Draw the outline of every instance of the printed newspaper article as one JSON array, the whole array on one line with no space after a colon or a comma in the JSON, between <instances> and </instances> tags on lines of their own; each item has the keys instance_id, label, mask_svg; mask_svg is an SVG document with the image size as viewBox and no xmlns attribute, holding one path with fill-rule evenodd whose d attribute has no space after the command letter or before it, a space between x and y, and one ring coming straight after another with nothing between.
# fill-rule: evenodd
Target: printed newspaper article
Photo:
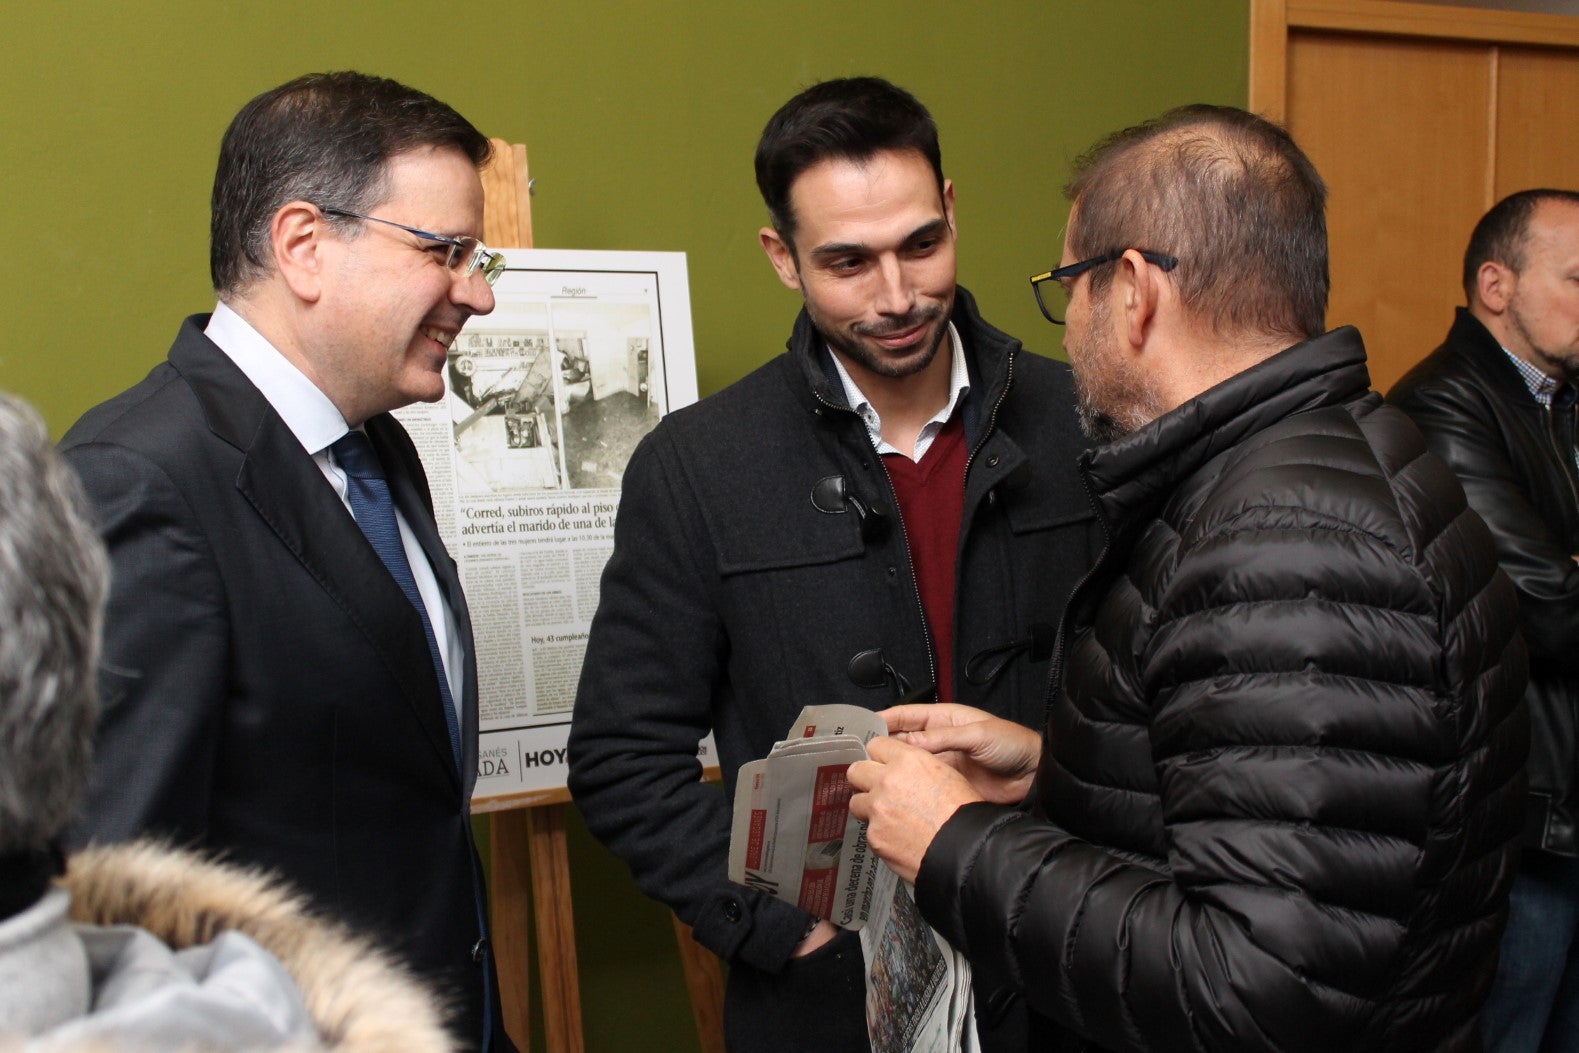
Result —
<instances>
[{"instance_id":1,"label":"printed newspaper article","mask_svg":"<svg viewBox=\"0 0 1579 1053\"><path fill-rule=\"evenodd\" d=\"M853 705L804 707L785 740L774 745L767 757L741 766L737 780L728 868L730 880L755 888L845 928L860 930L866 973L868 1029L874 1053L926 1053L977 1049L969 970L964 958L925 924L908 888L868 849L864 823L849 816L848 766L866 756L866 743L887 732L879 715Z\"/></svg>"},{"instance_id":2,"label":"printed newspaper article","mask_svg":"<svg viewBox=\"0 0 1579 1053\"><path fill-rule=\"evenodd\" d=\"M696 400L697 388L685 259L682 253L569 251L506 249L508 267L495 287L496 311L471 319L449 350L443 400L404 408L397 414L417 445L428 476L442 537L458 562L472 617L477 656L482 740L476 796L563 787L568 724L602 570L610 553L624 467L636 444L668 411Z\"/></svg>"}]
</instances>

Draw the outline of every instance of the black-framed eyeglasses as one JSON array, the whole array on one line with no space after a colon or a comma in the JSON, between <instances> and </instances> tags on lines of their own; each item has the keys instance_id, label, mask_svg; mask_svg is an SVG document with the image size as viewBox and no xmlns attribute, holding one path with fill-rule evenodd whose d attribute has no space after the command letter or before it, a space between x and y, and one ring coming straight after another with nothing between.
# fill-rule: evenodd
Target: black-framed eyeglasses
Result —
<instances>
[{"instance_id":1,"label":"black-framed eyeglasses","mask_svg":"<svg viewBox=\"0 0 1579 1053\"><path fill-rule=\"evenodd\" d=\"M393 221L339 208L320 208L325 215L343 216L392 226L422 238L448 246L449 251L445 263L447 268L465 278L479 271L490 286L496 283L506 266L506 259L501 253L490 250L478 239L467 236L452 236L433 233Z\"/></svg>"},{"instance_id":2,"label":"black-framed eyeglasses","mask_svg":"<svg viewBox=\"0 0 1579 1053\"><path fill-rule=\"evenodd\" d=\"M1041 311L1047 320L1056 325L1062 325L1066 316L1073 280L1093 268L1122 258L1127 249L1118 249L1068 265L1035 275L1029 279ZM1179 261L1177 257L1149 250L1136 250L1145 260L1166 272L1174 269Z\"/></svg>"}]
</instances>

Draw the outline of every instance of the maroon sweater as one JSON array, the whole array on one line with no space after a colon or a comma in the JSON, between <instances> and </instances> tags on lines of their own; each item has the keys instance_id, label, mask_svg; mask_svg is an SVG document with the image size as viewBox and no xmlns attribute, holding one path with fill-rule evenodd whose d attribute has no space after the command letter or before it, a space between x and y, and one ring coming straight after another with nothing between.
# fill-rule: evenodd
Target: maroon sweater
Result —
<instances>
[{"instance_id":1,"label":"maroon sweater","mask_svg":"<svg viewBox=\"0 0 1579 1053\"><path fill-rule=\"evenodd\" d=\"M953 636L958 545L964 506L964 479L967 456L962 416L957 409L918 463L900 454L884 454L884 461L898 501L923 610L931 634L937 673L937 698L947 701L954 698Z\"/></svg>"}]
</instances>

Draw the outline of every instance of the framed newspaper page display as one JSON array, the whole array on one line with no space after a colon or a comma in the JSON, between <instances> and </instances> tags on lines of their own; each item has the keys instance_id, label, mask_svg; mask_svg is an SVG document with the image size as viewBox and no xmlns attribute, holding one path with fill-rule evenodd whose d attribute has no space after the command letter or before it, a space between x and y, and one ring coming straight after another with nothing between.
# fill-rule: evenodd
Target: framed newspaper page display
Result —
<instances>
[{"instance_id":1,"label":"framed newspaper page display","mask_svg":"<svg viewBox=\"0 0 1579 1053\"><path fill-rule=\"evenodd\" d=\"M480 742L476 800L541 791L543 800L564 799L569 722L603 567L612 549L623 471L632 450L663 414L698 398L686 264L684 253L502 249L509 263L494 288L495 311L470 319L448 350L443 399L396 412L420 452L431 487L440 533L459 567L472 618L479 680ZM701 744L703 763L711 764L711 744Z\"/></svg>"}]
</instances>

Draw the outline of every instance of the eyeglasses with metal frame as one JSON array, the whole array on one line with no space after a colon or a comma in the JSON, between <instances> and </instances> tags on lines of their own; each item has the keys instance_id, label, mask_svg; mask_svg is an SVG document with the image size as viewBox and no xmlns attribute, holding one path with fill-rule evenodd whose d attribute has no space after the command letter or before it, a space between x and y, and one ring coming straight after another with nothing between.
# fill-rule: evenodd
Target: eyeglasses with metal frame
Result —
<instances>
[{"instance_id":1,"label":"eyeglasses with metal frame","mask_svg":"<svg viewBox=\"0 0 1579 1053\"><path fill-rule=\"evenodd\" d=\"M1071 291L1071 283L1077 277L1098 266L1120 260L1128 249L1118 249L1035 275L1029 279L1042 314L1052 324L1063 325ZM1178 266L1178 257L1149 250L1135 250L1148 262L1167 272ZM1053 291L1044 298L1043 287L1051 282Z\"/></svg>"},{"instance_id":2,"label":"eyeglasses with metal frame","mask_svg":"<svg viewBox=\"0 0 1579 1053\"><path fill-rule=\"evenodd\" d=\"M448 246L449 250L444 266L466 279L479 270L489 286L494 285L507 266L503 254L488 249L480 240L467 236L450 236L429 232L393 221L348 210L324 207L320 209L326 215L348 217L395 227L424 239Z\"/></svg>"}]
</instances>

